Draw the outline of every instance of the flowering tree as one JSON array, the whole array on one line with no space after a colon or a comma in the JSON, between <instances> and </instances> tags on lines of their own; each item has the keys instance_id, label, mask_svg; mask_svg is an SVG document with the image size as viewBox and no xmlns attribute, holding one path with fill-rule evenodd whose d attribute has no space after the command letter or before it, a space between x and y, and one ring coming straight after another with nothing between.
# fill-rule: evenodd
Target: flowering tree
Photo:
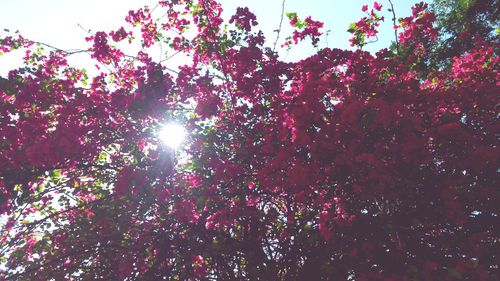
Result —
<instances>
[{"instance_id":1,"label":"flowering tree","mask_svg":"<svg viewBox=\"0 0 500 281\"><path fill-rule=\"evenodd\" d=\"M0 253L1 279L8 280L499 280L498 119L499 66L498 43L478 38L473 48L453 60L450 71L420 71L420 63L426 57L429 43L437 38L433 15L422 2L413 8L411 16L399 20L398 42L401 54L384 49L373 55L360 49L370 37L376 36L382 4L361 7L367 16L350 26L356 51L323 48L308 58L294 63L282 61L255 27L258 19L246 8L239 8L226 26L221 18L222 7L213 0L159 1L160 18L155 18L153 9L145 8L130 12L126 19L127 25L110 32L98 32L87 38L91 45L86 51L101 69L96 76L67 64L72 52L47 47L18 35L1 38L0 52L7 53L15 49L25 49L24 67L13 70L0 81L0 211L6 219L1 228ZM157 130L172 121L184 124L189 135L183 156L158 142ZM290 22L296 29L284 46L311 39L317 45L323 24L310 18L302 19L289 13ZM168 60L154 60L147 51L160 46L186 56L191 62L172 70ZM140 42L142 51L128 55L121 46Z\"/></svg>"},{"instance_id":2,"label":"flowering tree","mask_svg":"<svg viewBox=\"0 0 500 281\"><path fill-rule=\"evenodd\" d=\"M500 13L500 0L487 0L481 1L469 0L465 1L457 0L434 0L430 6L432 12L436 14L437 20L437 27L440 33L437 41L433 42L432 51L430 57L432 64L436 64L442 66L448 66L450 63L449 59L462 54L473 47L476 39L480 38L490 40L495 40L500 34L500 21L497 20Z\"/></svg>"}]
</instances>

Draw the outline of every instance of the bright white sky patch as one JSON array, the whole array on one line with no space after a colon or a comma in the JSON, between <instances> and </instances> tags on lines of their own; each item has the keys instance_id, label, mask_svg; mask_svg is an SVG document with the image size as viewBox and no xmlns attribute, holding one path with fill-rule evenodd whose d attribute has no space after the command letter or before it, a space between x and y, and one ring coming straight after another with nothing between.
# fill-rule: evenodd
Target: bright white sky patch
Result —
<instances>
[{"instance_id":1,"label":"bright white sky patch","mask_svg":"<svg viewBox=\"0 0 500 281\"><path fill-rule=\"evenodd\" d=\"M157 6L158 0L136 0L132 1L112 0L90 0L82 1L50 0L44 1L24 0L6 1L0 1L1 5L0 14L0 37L11 35L18 29L24 37L52 45L61 49L88 49L92 43L85 41L85 37L98 31L109 31L118 29L122 26L129 30L130 25L125 24L124 19L129 10L141 8L146 4L151 8ZM285 12L297 12L300 19L310 16L315 20L324 21L325 26L319 47L342 48L356 49L349 46L348 39L352 36L347 31L349 24L358 20L365 15L361 10L362 4L368 4L370 9L374 1L343 1L310 0L306 1L285 1ZM244 7L248 6L252 12L256 14L259 25L257 29L262 29L267 39L267 47L271 47L277 35L275 31L279 27L282 1L256 0L220 0L224 11L223 16L226 21L234 14L238 6ZM289 50L279 47L293 31L285 17L282 23L282 30L276 50L287 61L298 61L316 53L317 49L312 47L310 40L306 40L298 46ZM390 19L391 13L387 11L388 1L379 1L384 5L382 14L386 19L379 28L378 42L366 45L363 50L375 52L384 47L388 47L394 36L393 24ZM22 66L23 52L14 52L0 57L0 76L6 77L9 70ZM405 17L411 14L410 7L422 0L402 0L394 1L394 7L397 17ZM69 63L88 70L94 68L94 63L86 52L69 57ZM150 50L152 58L158 61L167 56L160 50ZM181 60L182 56L177 56L168 61L169 66L187 64ZM162 9L158 7L156 16L163 15ZM135 49L129 51L125 50L128 55L135 55ZM2 29L9 29L11 33L4 33ZM328 29L332 30L326 35ZM169 51L168 56L173 53Z\"/></svg>"},{"instance_id":2,"label":"bright white sky patch","mask_svg":"<svg viewBox=\"0 0 500 281\"><path fill-rule=\"evenodd\" d=\"M180 125L178 124L173 123L163 126L159 132L158 137L161 142L172 148L176 148L181 145L184 140L186 136L186 132L184 128Z\"/></svg>"}]
</instances>

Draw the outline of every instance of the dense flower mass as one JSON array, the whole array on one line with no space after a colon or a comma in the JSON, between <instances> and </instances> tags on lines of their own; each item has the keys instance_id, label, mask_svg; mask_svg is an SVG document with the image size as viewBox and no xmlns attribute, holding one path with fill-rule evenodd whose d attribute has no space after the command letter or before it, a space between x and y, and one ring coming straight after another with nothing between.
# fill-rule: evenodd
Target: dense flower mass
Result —
<instances>
[{"instance_id":1,"label":"dense flower mass","mask_svg":"<svg viewBox=\"0 0 500 281\"><path fill-rule=\"evenodd\" d=\"M428 42L436 39L435 18L422 2L414 7L411 16L400 20L401 55L384 48L374 55L361 49L377 32L383 5L361 6L366 15L350 27L355 51L323 48L302 61L283 62L257 29L257 18L246 8L238 8L226 28L221 17L222 7L213 0L160 1L154 12L147 8L131 11L125 19L129 25L110 32L99 31L89 37L88 55L100 69L96 75L69 65L67 58L71 53L58 50L45 50L24 37L1 37L0 52L25 49L24 67L10 71L8 77L0 78L0 215L0 280L445 280L499 280L498 167L498 95L500 91L498 43L479 39L473 48L454 58L450 68L431 68L421 71L421 59L428 51ZM308 17L304 21L289 13L290 24L296 28L284 44L311 38L317 46L323 24ZM173 121L184 125L189 134L181 153L160 143L156 135L163 125ZM168 60L154 60L147 50L158 46L190 57L189 63L172 70ZM136 40L141 48L137 54L127 54L115 44L133 44ZM185 31L192 24L196 32Z\"/></svg>"}]
</instances>

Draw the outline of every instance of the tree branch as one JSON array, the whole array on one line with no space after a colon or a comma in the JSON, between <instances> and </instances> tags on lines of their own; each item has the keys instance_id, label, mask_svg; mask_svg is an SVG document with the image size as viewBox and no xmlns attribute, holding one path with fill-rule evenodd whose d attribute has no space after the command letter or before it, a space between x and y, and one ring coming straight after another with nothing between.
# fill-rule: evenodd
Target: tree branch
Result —
<instances>
[{"instance_id":1,"label":"tree branch","mask_svg":"<svg viewBox=\"0 0 500 281\"><path fill-rule=\"evenodd\" d=\"M281 12L281 16L279 26L277 30L274 30L278 33L277 34L275 41L273 45L273 52L275 52L276 46L280 36L281 28L282 30L282 25L284 17L285 3L286 0L283 0L282 3Z\"/></svg>"},{"instance_id":2,"label":"tree branch","mask_svg":"<svg viewBox=\"0 0 500 281\"><path fill-rule=\"evenodd\" d=\"M388 0L391 7L392 15L393 15L392 19L393 23L393 26L396 26L396 15L394 10L394 6L393 5L392 0ZM398 55L400 54L399 49L400 45L399 44L398 38L397 29L394 29L395 40L396 44L396 51Z\"/></svg>"}]
</instances>

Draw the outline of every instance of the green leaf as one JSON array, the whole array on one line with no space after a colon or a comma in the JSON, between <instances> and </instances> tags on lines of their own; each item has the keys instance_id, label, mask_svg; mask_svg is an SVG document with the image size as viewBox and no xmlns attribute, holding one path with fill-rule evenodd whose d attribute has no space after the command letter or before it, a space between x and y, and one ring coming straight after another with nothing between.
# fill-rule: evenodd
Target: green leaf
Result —
<instances>
[{"instance_id":1,"label":"green leaf","mask_svg":"<svg viewBox=\"0 0 500 281\"><path fill-rule=\"evenodd\" d=\"M287 12L286 15L289 20L291 20L296 17L297 17L297 13L293 12Z\"/></svg>"},{"instance_id":2,"label":"green leaf","mask_svg":"<svg viewBox=\"0 0 500 281\"><path fill-rule=\"evenodd\" d=\"M107 163L107 162L109 158L107 153L105 152L100 152L98 156L98 162L101 163Z\"/></svg>"},{"instance_id":3,"label":"green leaf","mask_svg":"<svg viewBox=\"0 0 500 281\"><path fill-rule=\"evenodd\" d=\"M53 177L57 178L61 177L61 171L60 169L56 169L52 171L52 173Z\"/></svg>"},{"instance_id":4,"label":"green leaf","mask_svg":"<svg viewBox=\"0 0 500 281\"><path fill-rule=\"evenodd\" d=\"M347 31L351 33L354 33L357 29L356 23L352 22L354 23L352 23L348 26L348 30Z\"/></svg>"}]
</instances>

